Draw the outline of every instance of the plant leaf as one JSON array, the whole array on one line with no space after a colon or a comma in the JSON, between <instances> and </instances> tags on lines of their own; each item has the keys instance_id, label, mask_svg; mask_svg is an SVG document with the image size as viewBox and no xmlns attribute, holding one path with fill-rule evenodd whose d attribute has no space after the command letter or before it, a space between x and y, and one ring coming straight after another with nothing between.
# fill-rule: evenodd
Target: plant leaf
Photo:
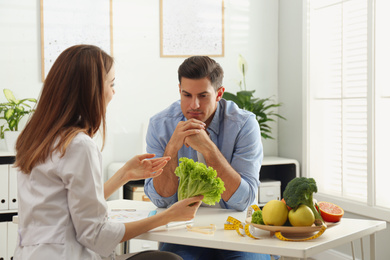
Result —
<instances>
[{"instance_id":1,"label":"plant leaf","mask_svg":"<svg viewBox=\"0 0 390 260\"><path fill-rule=\"evenodd\" d=\"M240 73L244 76L245 76L248 69L248 65L246 60L245 60L241 54L240 53L238 60L238 66Z\"/></svg>"},{"instance_id":2,"label":"plant leaf","mask_svg":"<svg viewBox=\"0 0 390 260\"><path fill-rule=\"evenodd\" d=\"M14 129L17 125L17 121L15 120L11 120L9 123L9 127L11 131L14 130Z\"/></svg>"},{"instance_id":3,"label":"plant leaf","mask_svg":"<svg viewBox=\"0 0 390 260\"><path fill-rule=\"evenodd\" d=\"M224 92L223 97L224 99L229 100L234 102L241 108L242 108L242 104L239 98L235 95L229 92Z\"/></svg>"},{"instance_id":4,"label":"plant leaf","mask_svg":"<svg viewBox=\"0 0 390 260\"><path fill-rule=\"evenodd\" d=\"M3 91L5 96L8 101L12 103L16 103L17 101L13 94L11 90L7 89L4 89Z\"/></svg>"},{"instance_id":5,"label":"plant leaf","mask_svg":"<svg viewBox=\"0 0 390 260\"><path fill-rule=\"evenodd\" d=\"M238 91L237 94L237 96L247 96L252 97L255 91L255 90L250 91L244 90L240 91Z\"/></svg>"},{"instance_id":6,"label":"plant leaf","mask_svg":"<svg viewBox=\"0 0 390 260\"><path fill-rule=\"evenodd\" d=\"M14 113L14 109L9 109L5 111L4 116L5 119L8 120L12 117Z\"/></svg>"},{"instance_id":7,"label":"plant leaf","mask_svg":"<svg viewBox=\"0 0 390 260\"><path fill-rule=\"evenodd\" d=\"M24 107L20 106L16 106L15 109L15 111L19 114L20 113L24 113Z\"/></svg>"}]
</instances>

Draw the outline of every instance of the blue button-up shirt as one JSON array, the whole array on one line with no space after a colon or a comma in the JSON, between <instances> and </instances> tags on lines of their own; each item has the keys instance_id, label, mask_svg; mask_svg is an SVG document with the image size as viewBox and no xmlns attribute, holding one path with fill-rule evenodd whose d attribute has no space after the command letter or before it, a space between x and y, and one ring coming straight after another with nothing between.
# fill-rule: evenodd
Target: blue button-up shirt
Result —
<instances>
[{"instance_id":1,"label":"blue button-up shirt","mask_svg":"<svg viewBox=\"0 0 390 260\"><path fill-rule=\"evenodd\" d=\"M238 188L228 201L224 201L221 199L219 203L222 208L233 209L243 211L249 206L256 202L259 185L259 174L263 156L263 149L261 141L260 128L253 113L240 109L234 102L221 99L218 103L216 112L210 124L207 129L212 140L229 163L241 176L241 182ZM156 154L156 157L162 157L166 147L178 123L186 120L185 116L181 113L180 100L174 103L166 109L157 114L150 119L146 138L147 146L147 152ZM167 207L177 201L177 193L169 197L162 197L156 191L153 184L153 178L145 179L145 192L154 204L159 207ZM185 157L198 161L197 152L190 147L183 146L178 152L178 158Z\"/></svg>"}]
</instances>

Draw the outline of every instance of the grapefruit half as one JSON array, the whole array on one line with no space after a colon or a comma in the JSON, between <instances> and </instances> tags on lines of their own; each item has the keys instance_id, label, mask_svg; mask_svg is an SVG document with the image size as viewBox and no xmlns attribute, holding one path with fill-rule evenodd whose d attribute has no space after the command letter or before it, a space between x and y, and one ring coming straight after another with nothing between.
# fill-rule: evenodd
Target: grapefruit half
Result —
<instances>
[{"instance_id":1,"label":"grapefruit half","mask_svg":"<svg viewBox=\"0 0 390 260\"><path fill-rule=\"evenodd\" d=\"M344 210L340 207L335 204L328 202L327 202L322 201L317 203L320 209L321 216L325 222L339 222L344 214Z\"/></svg>"}]
</instances>

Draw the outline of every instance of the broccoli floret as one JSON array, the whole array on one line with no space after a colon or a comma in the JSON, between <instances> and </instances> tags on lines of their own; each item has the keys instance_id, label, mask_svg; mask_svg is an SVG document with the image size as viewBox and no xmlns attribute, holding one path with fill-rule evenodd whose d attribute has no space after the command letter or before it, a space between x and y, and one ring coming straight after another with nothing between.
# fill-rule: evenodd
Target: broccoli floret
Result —
<instances>
[{"instance_id":1,"label":"broccoli floret","mask_svg":"<svg viewBox=\"0 0 390 260\"><path fill-rule=\"evenodd\" d=\"M255 224L259 224L264 225L263 217L262 215L262 211L260 210L255 211L252 215L252 220L251 222Z\"/></svg>"},{"instance_id":2,"label":"broccoli floret","mask_svg":"<svg viewBox=\"0 0 390 260\"><path fill-rule=\"evenodd\" d=\"M315 180L312 178L301 177L297 177L290 181L287 185L283 193L283 196L286 202L286 204L295 210L302 204L306 205L313 211L315 218L315 225L318 226L325 224L319 212L315 209L313 199L313 193L317 193L317 186Z\"/></svg>"}]
</instances>

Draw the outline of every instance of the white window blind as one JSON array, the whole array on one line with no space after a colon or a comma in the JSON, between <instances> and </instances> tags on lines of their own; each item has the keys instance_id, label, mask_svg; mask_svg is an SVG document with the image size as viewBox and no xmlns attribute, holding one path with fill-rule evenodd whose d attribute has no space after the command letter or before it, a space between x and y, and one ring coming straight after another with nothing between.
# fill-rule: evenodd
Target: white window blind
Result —
<instances>
[{"instance_id":1,"label":"white window blind","mask_svg":"<svg viewBox=\"0 0 390 260\"><path fill-rule=\"evenodd\" d=\"M389 150L390 146L390 122L389 118L390 108L390 82L389 77L390 73L389 69L390 53L390 39L388 35L390 20L390 1L386 0L376 0L375 7L375 64L375 136L376 143L375 150L375 170L376 174L375 179L375 185L376 205L378 206L390 208L389 190L390 162L390 154Z\"/></svg>"},{"instance_id":2,"label":"white window blind","mask_svg":"<svg viewBox=\"0 0 390 260\"><path fill-rule=\"evenodd\" d=\"M331 1L316 0L311 1L310 30L310 88L311 92L310 101L310 150L311 156L309 173L317 180L320 191L327 194L332 194L361 201L367 198L367 61L367 10L366 1Z\"/></svg>"},{"instance_id":3,"label":"white window blind","mask_svg":"<svg viewBox=\"0 0 390 260\"><path fill-rule=\"evenodd\" d=\"M390 146L390 125L387 115L390 111L390 90L388 78L389 72L387 63L390 59L390 41L385 33L390 23L389 15L390 7L386 0L377 0L376 9L373 1L361 0L310 0L308 7L307 45L308 49L308 107L308 168L307 175L316 179L320 193L348 201L354 201L368 206L390 208L390 196L385 196L388 184L387 177L390 173L390 154L387 150Z\"/></svg>"}]
</instances>

